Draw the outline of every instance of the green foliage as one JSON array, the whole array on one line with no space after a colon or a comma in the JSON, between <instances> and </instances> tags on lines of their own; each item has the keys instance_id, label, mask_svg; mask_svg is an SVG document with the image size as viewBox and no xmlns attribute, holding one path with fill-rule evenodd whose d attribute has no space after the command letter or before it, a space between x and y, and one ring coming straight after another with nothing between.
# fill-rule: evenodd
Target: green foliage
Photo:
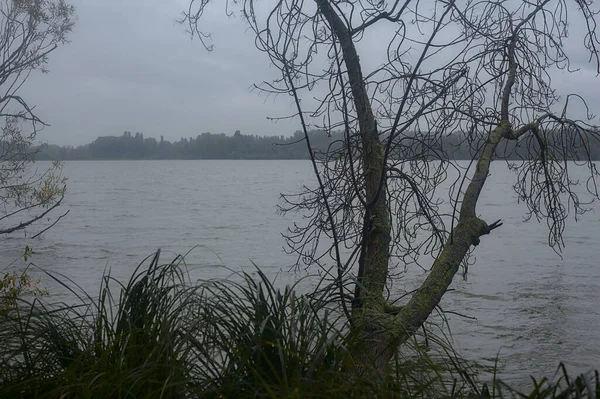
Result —
<instances>
[{"instance_id":1,"label":"green foliage","mask_svg":"<svg viewBox=\"0 0 600 399\"><path fill-rule=\"evenodd\" d=\"M599 391L597 377L562 380L562 390L544 380L536 384L533 394L525 396L494 382L492 393L485 387L481 390L471 371L456 355L443 337L428 333L426 342L417 338L395 358L392 376L385 380L369 380L353 373L343 364L351 360L346 349L352 339L344 319L328 295L330 290L320 285L301 295L302 282L280 289L259 270L254 274L240 273L227 280L210 280L191 284L181 257L161 266L158 252L139 265L129 282L123 285L105 273L98 297L94 299L74 287L64 276L47 273L80 299L77 304L49 303L41 298L19 298L13 306L0 313L0 397L15 398L373 398L465 397L469 392L481 397L571 397Z\"/></svg>"},{"instance_id":2,"label":"green foliage","mask_svg":"<svg viewBox=\"0 0 600 399\"><path fill-rule=\"evenodd\" d=\"M33 147L37 133L41 126L47 125L34 113L35 107L29 105L19 92L33 71L46 72L50 54L59 46L65 44L74 24L74 7L61 0L0 0L0 49L3 61L0 66L0 219L4 222L0 227L0 233L7 234L23 229L46 216L49 212L60 204L65 192L65 181L61 174L60 163L54 163L45 171L34 170L31 166L39 149Z\"/></svg>"},{"instance_id":3,"label":"green foliage","mask_svg":"<svg viewBox=\"0 0 600 399\"><path fill-rule=\"evenodd\" d=\"M25 296L40 296L49 294L46 290L40 287L41 278L34 278L26 271L5 271L1 272L0 287L0 312L16 307L18 300ZM26 263L35 252L27 245L24 250L23 258Z\"/></svg>"},{"instance_id":4,"label":"green foliage","mask_svg":"<svg viewBox=\"0 0 600 399\"><path fill-rule=\"evenodd\" d=\"M215 281L203 286L197 317L200 334L196 347L199 363L198 372L205 383L204 392L213 392L226 397L292 397L329 396L335 393L336 386L334 382L340 374L343 349L345 324L335 309L331 309L324 291L316 290L311 294L297 295L297 285L280 290L257 268L258 279L246 274L241 275L243 282Z\"/></svg>"},{"instance_id":5,"label":"green foliage","mask_svg":"<svg viewBox=\"0 0 600 399\"><path fill-rule=\"evenodd\" d=\"M123 398L130 397L179 397L187 381L186 349L188 320L185 316L191 298L177 263L158 266L158 252L150 261L147 270L138 269L127 285L123 287L108 274L104 276L99 297L95 300L63 283L67 277L48 274L80 298L80 303L73 305L63 303L50 304L39 301L23 301L13 310L2 313L0 324L0 337L5 344L0 359L0 391L11 397ZM110 291L113 285L120 287L121 295L116 300Z\"/></svg>"},{"instance_id":6,"label":"green foliage","mask_svg":"<svg viewBox=\"0 0 600 399\"><path fill-rule=\"evenodd\" d=\"M185 138L172 142L167 140L144 137L143 133L136 133L134 137L127 131L121 136L104 136L96 139L92 143L77 147L50 145L44 146L36 156L38 160L117 159L308 159L309 155L302 133L297 131L292 137L245 135L238 131L233 135L203 133L195 137ZM461 133L455 133L442 137L438 148L418 141L411 147L410 153L403 150L393 151L392 158L413 158L415 153L424 159L459 159L470 160L475 156L474 149L479 148L483 143L477 140L469 147L467 137ZM329 135L321 130L311 130L309 134L312 146L318 158L324 158L327 151L332 160L339 162L343 159L343 132L339 131L333 132ZM573 144L577 150L574 155L562 153L562 148L556 144L561 136L555 132L548 132L550 146L557 147L556 159L584 159L587 154L584 142L589 148L591 159L600 159L600 141L592 134ZM526 159L539 152L538 142L523 144L516 141L508 141L496 151L496 156L501 159L521 160Z\"/></svg>"},{"instance_id":7,"label":"green foliage","mask_svg":"<svg viewBox=\"0 0 600 399\"><path fill-rule=\"evenodd\" d=\"M73 159L308 159L308 152L299 134L285 138L281 136L262 137L255 135L245 135L239 134L232 136L220 134L203 133L194 137L185 138L172 142L162 139L158 141L154 138L145 138L141 132L134 135L127 131L121 136L106 136L97 138L92 143L74 148L51 145L41 149L36 159L60 159L64 160ZM314 131L313 136L316 145L324 151L333 139L322 131Z\"/></svg>"},{"instance_id":8,"label":"green foliage","mask_svg":"<svg viewBox=\"0 0 600 399\"><path fill-rule=\"evenodd\" d=\"M591 373L578 375L575 379L570 378L565 366L561 363L559 367L559 377L553 381L545 377L540 380L530 377L532 381L532 389L530 393L521 392L499 381L494 387L492 394L487 397L540 399L547 398L558 398L562 399L573 398L600 399L600 376L598 370Z\"/></svg>"},{"instance_id":9,"label":"green foliage","mask_svg":"<svg viewBox=\"0 0 600 399\"><path fill-rule=\"evenodd\" d=\"M31 295L36 296L47 295L47 291L40 287L41 280L38 278L33 278L25 271L21 272L14 271L10 272L5 272L0 280L0 312L6 311L11 308L15 307L20 297Z\"/></svg>"},{"instance_id":10,"label":"green foliage","mask_svg":"<svg viewBox=\"0 0 600 399\"><path fill-rule=\"evenodd\" d=\"M26 245L24 251L23 258L24 262L27 262L30 257L35 254L36 254L31 247L28 246L30 245Z\"/></svg>"}]
</instances>

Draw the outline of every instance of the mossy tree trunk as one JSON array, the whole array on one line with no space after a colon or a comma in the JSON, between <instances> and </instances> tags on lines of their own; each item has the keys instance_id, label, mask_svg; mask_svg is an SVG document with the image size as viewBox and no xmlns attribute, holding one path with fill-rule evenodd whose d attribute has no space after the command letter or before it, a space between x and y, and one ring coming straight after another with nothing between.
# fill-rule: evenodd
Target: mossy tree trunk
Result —
<instances>
[{"instance_id":1,"label":"mossy tree trunk","mask_svg":"<svg viewBox=\"0 0 600 399\"><path fill-rule=\"evenodd\" d=\"M363 2L324 0L274 2L261 20L254 0L226 3L239 6L241 14L255 35L255 45L283 75L280 79L255 86L268 94L293 96L318 184L318 189L304 187L299 194L283 195L282 212L299 211L308 213L305 222L290 228L286 237L287 245L303 265L319 267L333 277L325 259L335 258L335 295L351 321L352 335L348 365L358 366L359 372L385 376L394 353L425 323L449 287L460 266L483 236L501 225L500 221L488 224L477 213L476 206L488 176L492 161L502 140L518 140L522 135L531 159L520 164L515 189L532 215L549 219L549 245L559 245L569 206L577 213L583 212L566 165L551 161L553 148L563 159L576 158L582 141L587 151L588 137L599 137L597 129L565 117L570 96L566 97L562 116L551 113L562 99L553 89L548 69L568 66L570 61L564 47L567 30L561 28L571 23L562 0L545 0L513 4L484 1L478 3L434 2L422 8L420 1ZM448 135L467 130L471 131L458 146L477 148L474 168L466 178L466 190L450 194L460 207L452 218L452 229L446 229L434 199L435 187L447 178L447 169L429 171L431 149L437 160L449 156L439 143ZM405 265L416 262L421 246L409 241L418 235L415 231L429 235L428 250L437 255L426 279L403 307L392 307L384 296L393 256L402 258ZM370 28L381 23L389 36L382 64L367 73L363 72L356 45ZM592 8L591 3L577 3L584 33L584 44L600 73L600 47L595 20L600 12ZM344 123L345 145L317 160L310 143L309 125L329 132L338 129ZM209 0L192 0L183 20L208 49L212 48L198 26ZM310 112L303 108L301 96L324 84L329 91ZM356 283L350 312L347 307L349 281ZM559 130L560 140L549 149L548 138ZM352 248L352 254L343 260L339 247ZM599 175L588 156L587 160L592 179ZM330 64L324 68L315 55L320 52ZM420 225L403 236L398 231L412 228L411 222ZM323 117L322 126L305 119ZM408 24L416 25L414 36L409 33ZM401 161L391 159L392 146ZM415 209L396 205L404 201ZM597 199L595 186L588 192ZM394 179L400 179L404 185L398 188ZM587 105L580 95L571 96ZM385 23L393 25L387 32Z\"/></svg>"},{"instance_id":2,"label":"mossy tree trunk","mask_svg":"<svg viewBox=\"0 0 600 399\"><path fill-rule=\"evenodd\" d=\"M476 204L489 173L490 164L496 149L502 138L517 138L508 121L508 112L501 112L506 119L501 120L497 127L491 131L464 196L457 224L432 267L428 276L406 305L397 312L389 312L389 306L384 298L384 290L388 276L390 254L391 220L386 191L387 180L384 147L381 143L357 52L351 33L328 0L315 0L320 10L340 44L357 115L359 121L366 203L363 224L363 245L357 278L357 286L353 309L354 343L351 349L351 363L361 372L374 372L380 376L386 375L391 361L399 346L406 342L425 322L438 305L472 246L479 244L479 238L500 225L498 221L490 225L476 216ZM505 87L503 106L508 108L508 99L516 70L514 65Z\"/></svg>"}]
</instances>

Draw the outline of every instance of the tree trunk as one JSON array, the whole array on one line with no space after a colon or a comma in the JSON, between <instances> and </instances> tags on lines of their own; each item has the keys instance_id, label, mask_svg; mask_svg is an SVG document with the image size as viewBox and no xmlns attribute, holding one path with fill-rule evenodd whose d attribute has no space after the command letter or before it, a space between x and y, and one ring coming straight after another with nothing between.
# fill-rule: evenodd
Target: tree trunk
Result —
<instances>
[{"instance_id":1,"label":"tree trunk","mask_svg":"<svg viewBox=\"0 0 600 399\"><path fill-rule=\"evenodd\" d=\"M359 260L359 271L357 277L358 285L355 293L354 312L358 319L362 308L383 308L383 291L387 280L390 252L391 226L390 214L386 192L386 179L384 175L384 148L380 140L376 123L362 73L359 58L350 33L348 29L327 0L315 0L321 12L331 27L332 31L340 43L352 92L354 104L357 112L362 148L363 175L365 182L365 200L367 204L363 218L362 249Z\"/></svg>"},{"instance_id":2,"label":"tree trunk","mask_svg":"<svg viewBox=\"0 0 600 399\"><path fill-rule=\"evenodd\" d=\"M329 24L333 33L341 45L344 60L358 118L362 149L363 175L365 183L365 196L366 206L363 222L362 247L359 259L359 267L353 307L353 344L350 349L352 366L356 366L361 374L369 370L387 370L386 363L393 355L389 346L389 331L378 322L378 315L383 315L386 305L383 294L388 276L390 252L391 229L390 210L387 202L384 149L379 137L377 126L362 73L359 58L350 31L327 0L315 0L321 13Z\"/></svg>"},{"instance_id":3,"label":"tree trunk","mask_svg":"<svg viewBox=\"0 0 600 399\"><path fill-rule=\"evenodd\" d=\"M315 0L321 13L330 26L341 47L358 119L363 153L363 171L365 182L365 195L367 206L365 210L361 253L353 313L354 330L348 365L361 374L371 373L383 378L388 372L388 366L399 346L406 342L423 324L439 303L471 246L479 244L479 237L488 233L500 224L487 225L483 220L476 217L475 206L489 172L489 167L496 148L501 139L510 135L511 127L506 121L501 122L490 134L463 200L458 223L434 264L429 275L407 304L396 314L386 313L387 305L382 294L387 280L390 254L391 227L390 212L386 195L386 182L383 147L378 135L377 126L370 103L359 60L349 29L327 0Z\"/></svg>"}]
</instances>

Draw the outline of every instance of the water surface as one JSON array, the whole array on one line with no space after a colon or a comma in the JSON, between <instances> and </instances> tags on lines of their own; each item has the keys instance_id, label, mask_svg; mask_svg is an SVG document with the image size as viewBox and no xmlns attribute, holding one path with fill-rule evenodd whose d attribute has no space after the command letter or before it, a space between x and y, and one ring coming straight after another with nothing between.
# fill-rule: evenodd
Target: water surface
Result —
<instances>
[{"instance_id":1,"label":"water surface","mask_svg":"<svg viewBox=\"0 0 600 399\"><path fill-rule=\"evenodd\" d=\"M21 232L0 241L4 265L20 257L25 245L33 246L35 264L67 276L90 293L96 293L104 270L108 267L116 278L126 280L143 258L161 247L166 258L194 249L185 259L198 278L225 277L231 272L224 268L250 270L253 261L272 277L292 264L295 259L283 251L284 241L281 234L297 215L280 216L275 212L281 193L296 192L301 185L312 183L311 167L308 161L72 161L65 164L64 175L68 177L68 192L62 210L70 209L69 215L39 239L31 240ZM570 221L565 239L566 245L562 259L547 247L547 229L544 223L523 220L525 209L511 189L514 177L502 162L494 162L490 178L478 206L478 212L487 221L503 219L504 225L482 240L475 252L477 263L469 268L468 279L456 277L451 290L443 299L443 309L460 312L476 319L449 315L454 342L466 358L492 361L499 352L505 380L525 384L530 374L551 376L561 360L577 372L600 367L600 273L599 266L600 206L576 223ZM396 284L397 289L410 289L424 274L413 270L410 277ZM51 281L44 280L50 291L60 296L61 287ZM279 279L290 282L302 276L283 273ZM24 267L21 259L12 267Z\"/></svg>"}]
</instances>

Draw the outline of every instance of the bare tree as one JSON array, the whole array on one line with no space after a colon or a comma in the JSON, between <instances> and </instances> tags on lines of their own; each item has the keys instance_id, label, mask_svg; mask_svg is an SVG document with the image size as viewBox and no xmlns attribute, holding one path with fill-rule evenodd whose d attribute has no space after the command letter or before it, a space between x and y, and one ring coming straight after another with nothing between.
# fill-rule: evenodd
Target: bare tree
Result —
<instances>
[{"instance_id":1,"label":"bare tree","mask_svg":"<svg viewBox=\"0 0 600 399\"><path fill-rule=\"evenodd\" d=\"M475 208L501 144L514 140L529 156L510 165L517 173L515 188L532 216L548 219L550 245L560 251L565 218L571 213L585 212L569 178L570 160L581 161L589 170L588 195L598 198L595 182L598 173L587 152L591 140L599 139L587 111L571 117L573 110L588 109L584 99L575 93L558 93L553 86L553 73L567 80L574 68L566 43L585 57L597 74L600 70L597 29L598 11L589 0L465 1L281 0L266 4L249 0L227 1L227 12L238 9L256 35L256 45L281 72L282 78L256 86L269 94L291 96L311 157L318 186L284 198L283 211L300 211L309 216L304 224L295 224L286 235L290 250L298 254L298 265L317 266L331 273L337 296L351 323L352 343L349 365L384 376L397 349L417 331L435 309L458 271L482 237L502 225L501 220L488 224ZM396 267L422 264L431 268L425 281L409 295L403 306L392 305L386 291ZM311 146L309 130L313 128L344 131L344 142L319 155ZM183 20L208 48L209 37L198 25L210 0L192 0ZM472 164L467 170L451 158L451 149L444 145L444 138L452 134L460 138L460 146L471 148ZM439 194L439 184L447 179L450 168L461 174L449 192ZM383 49L378 59L358 58L361 45ZM440 205L441 194L450 200L454 210L445 213Z\"/></svg>"},{"instance_id":2,"label":"bare tree","mask_svg":"<svg viewBox=\"0 0 600 399\"><path fill-rule=\"evenodd\" d=\"M62 202L65 190L64 181L60 174L60 164L54 163L52 167L39 173L32 166L36 151L33 146L38 131L46 124L37 117L33 108L18 93L33 71L47 72L48 55L60 45L65 43L74 23L74 8L63 0L1 0L0 6L0 117L3 122L0 134L0 225L0 234L10 233L23 229L45 217Z\"/></svg>"}]
</instances>

